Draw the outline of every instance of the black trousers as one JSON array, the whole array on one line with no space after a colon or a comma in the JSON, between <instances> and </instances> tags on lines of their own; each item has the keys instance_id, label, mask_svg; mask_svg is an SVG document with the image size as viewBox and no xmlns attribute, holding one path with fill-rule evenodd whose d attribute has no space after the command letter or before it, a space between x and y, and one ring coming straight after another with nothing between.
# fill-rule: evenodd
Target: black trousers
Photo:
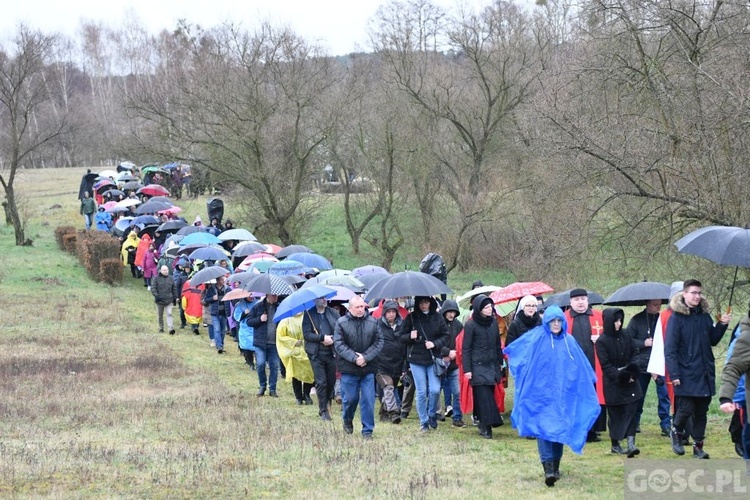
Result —
<instances>
[{"instance_id":1,"label":"black trousers","mask_svg":"<svg viewBox=\"0 0 750 500\"><path fill-rule=\"evenodd\" d=\"M687 421L692 417L692 429L691 434L695 442L701 442L704 440L707 421L707 413L711 400L711 396L700 397L684 396L675 396L675 407L674 426L678 433L684 434Z\"/></svg>"},{"instance_id":2,"label":"black trousers","mask_svg":"<svg viewBox=\"0 0 750 500\"><path fill-rule=\"evenodd\" d=\"M332 354L323 352L311 358L310 360L314 375L315 381L316 394L318 399L319 411L320 414L328 410L328 405L335 396L336 370L335 358Z\"/></svg>"},{"instance_id":3,"label":"black trousers","mask_svg":"<svg viewBox=\"0 0 750 500\"><path fill-rule=\"evenodd\" d=\"M301 381L295 378L292 378L292 386L295 397L298 401L303 401L310 396L310 394L313 384Z\"/></svg>"},{"instance_id":4,"label":"black trousers","mask_svg":"<svg viewBox=\"0 0 750 500\"><path fill-rule=\"evenodd\" d=\"M629 403L620 405L607 405L606 407L609 417L609 434L610 438L618 441L630 436L635 436L637 413L639 401L634 401Z\"/></svg>"}]
</instances>

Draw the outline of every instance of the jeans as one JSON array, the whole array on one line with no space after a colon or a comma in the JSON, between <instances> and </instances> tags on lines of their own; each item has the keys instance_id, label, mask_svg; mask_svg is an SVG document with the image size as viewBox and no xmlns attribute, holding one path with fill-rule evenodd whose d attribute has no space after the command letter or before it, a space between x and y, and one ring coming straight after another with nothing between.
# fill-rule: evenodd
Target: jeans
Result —
<instances>
[{"instance_id":1,"label":"jeans","mask_svg":"<svg viewBox=\"0 0 750 500\"><path fill-rule=\"evenodd\" d=\"M173 307L171 303L166 305L162 304L156 304L157 308L157 312L159 328L160 330L164 330L164 314L166 311L167 326L170 331L173 330L173 326L172 311Z\"/></svg>"},{"instance_id":2,"label":"jeans","mask_svg":"<svg viewBox=\"0 0 750 500\"><path fill-rule=\"evenodd\" d=\"M538 452L542 463L550 462L561 459L563 452L563 445L564 444L545 440L537 437Z\"/></svg>"},{"instance_id":3,"label":"jeans","mask_svg":"<svg viewBox=\"0 0 750 500\"><path fill-rule=\"evenodd\" d=\"M216 316L212 315L213 337L217 350L222 349L223 351L225 334L228 328L228 321L226 316Z\"/></svg>"},{"instance_id":4,"label":"jeans","mask_svg":"<svg viewBox=\"0 0 750 500\"><path fill-rule=\"evenodd\" d=\"M421 426L428 425L428 417L436 417L441 385L440 379L435 374L432 365L421 365L410 363L411 372L416 391L415 395L417 410Z\"/></svg>"},{"instance_id":5,"label":"jeans","mask_svg":"<svg viewBox=\"0 0 750 500\"><path fill-rule=\"evenodd\" d=\"M362 435L368 435L372 434L375 424L374 416L375 394L375 375L371 373L361 376L345 373L341 373L342 414L343 422L352 422L359 403L362 428Z\"/></svg>"},{"instance_id":6,"label":"jeans","mask_svg":"<svg viewBox=\"0 0 750 500\"><path fill-rule=\"evenodd\" d=\"M660 383L655 382L658 401L657 402L657 413L660 420L660 428L669 430L671 428L670 407L670 402L664 376L659 376ZM639 403L636 416L636 423L640 426L641 417L648 388L650 383L653 379L650 373L643 373L639 376L639 380L643 394L643 397Z\"/></svg>"},{"instance_id":7,"label":"jeans","mask_svg":"<svg viewBox=\"0 0 750 500\"><path fill-rule=\"evenodd\" d=\"M93 222L94 214L83 214L85 222L85 226L86 230L90 230L93 224Z\"/></svg>"},{"instance_id":8,"label":"jeans","mask_svg":"<svg viewBox=\"0 0 750 500\"><path fill-rule=\"evenodd\" d=\"M256 346L255 356L256 368L258 375L260 390L264 392L268 384L270 391L275 392L278 378L280 360L278 354L277 349L275 344L270 344L262 348ZM267 380L266 367L268 363L270 374Z\"/></svg>"},{"instance_id":9,"label":"jeans","mask_svg":"<svg viewBox=\"0 0 750 500\"><path fill-rule=\"evenodd\" d=\"M454 421L458 421L462 420L462 414L460 406L460 396L459 369L454 369L456 370L448 371L442 382L442 386L445 396L445 407L452 406L453 410L453 414L452 418Z\"/></svg>"}]
</instances>

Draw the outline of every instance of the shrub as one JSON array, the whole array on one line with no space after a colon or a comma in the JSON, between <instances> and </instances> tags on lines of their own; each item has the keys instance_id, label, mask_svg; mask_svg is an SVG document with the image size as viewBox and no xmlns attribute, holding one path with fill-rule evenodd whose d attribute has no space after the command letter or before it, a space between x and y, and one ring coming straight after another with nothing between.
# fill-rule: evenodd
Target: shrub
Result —
<instances>
[{"instance_id":1,"label":"shrub","mask_svg":"<svg viewBox=\"0 0 750 500\"><path fill-rule=\"evenodd\" d=\"M75 255L77 246L77 235L74 233L63 234L62 239L63 245L63 249L74 255Z\"/></svg>"},{"instance_id":2,"label":"shrub","mask_svg":"<svg viewBox=\"0 0 750 500\"><path fill-rule=\"evenodd\" d=\"M99 281L109 284L121 283L123 278L123 266L120 258L103 258L99 264Z\"/></svg>"},{"instance_id":3,"label":"shrub","mask_svg":"<svg viewBox=\"0 0 750 500\"><path fill-rule=\"evenodd\" d=\"M75 234L75 228L72 226L60 226L55 229L55 239L58 246L61 250L66 251L69 249L65 245L63 237L68 234Z\"/></svg>"},{"instance_id":4,"label":"shrub","mask_svg":"<svg viewBox=\"0 0 750 500\"><path fill-rule=\"evenodd\" d=\"M107 268L112 264L108 264L103 268L101 264L105 260L116 260L120 269L122 265L119 258L120 250L119 242L108 233L100 231L80 231L77 251L78 257L81 263L86 269L91 279L98 281L102 281L102 269ZM107 279L115 279L115 275L110 271L106 272ZM121 268L119 272L121 280Z\"/></svg>"}]
</instances>

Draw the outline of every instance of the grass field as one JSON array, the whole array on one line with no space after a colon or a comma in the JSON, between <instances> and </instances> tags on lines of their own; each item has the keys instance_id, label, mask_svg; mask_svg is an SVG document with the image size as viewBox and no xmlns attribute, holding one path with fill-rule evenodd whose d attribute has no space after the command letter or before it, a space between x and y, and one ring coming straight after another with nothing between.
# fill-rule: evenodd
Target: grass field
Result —
<instances>
[{"instance_id":1,"label":"grass field","mask_svg":"<svg viewBox=\"0 0 750 500\"><path fill-rule=\"evenodd\" d=\"M4 316L0 339L0 497L128 497L203 498L252 497L317 498L500 498L623 498L623 458L611 455L607 441L587 446L581 457L566 450L562 466L563 477L552 490L544 486L534 441L518 438L509 425L497 429L493 441L481 439L473 427L458 429L442 424L436 432L421 436L414 415L399 426L377 423L372 443L343 433L339 413L330 424L318 420L316 406L295 406L290 383L281 381L279 399L256 398L257 378L244 364L235 344L229 341L227 355L219 356L209 347L204 328L199 338L180 331L174 337L157 334L155 313L151 298L140 283L127 277L124 286L110 287L90 281L75 258L56 249L53 228L66 223L82 226L76 199L80 170L42 170L23 172L18 185L29 220L28 237L34 240L34 247L15 247L11 227L0 227L0 303ZM637 438L642 458L675 458L666 438L660 437L652 389L647 402L642 435ZM726 428L729 419L717 412L713 402L706 446L713 458L735 458ZM449 284L461 292L477 277L489 283L504 273L477 273L453 277ZM345 260L347 236L331 232L328 249L341 248L341 260L351 266L357 262ZM183 203L186 215L205 214L205 198ZM302 242L314 248L316 241Z\"/></svg>"}]
</instances>

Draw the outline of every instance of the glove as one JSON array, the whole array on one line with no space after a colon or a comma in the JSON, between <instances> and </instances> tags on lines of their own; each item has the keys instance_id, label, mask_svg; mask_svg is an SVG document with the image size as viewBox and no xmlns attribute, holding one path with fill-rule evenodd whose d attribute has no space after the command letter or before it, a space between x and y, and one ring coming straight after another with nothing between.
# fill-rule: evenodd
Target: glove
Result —
<instances>
[{"instance_id":1,"label":"glove","mask_svg":"<svg viewBox=\"0 0 750 500\"><path fill-rule=\"evenodd\" d=\"M617 374L617 383L622 386L627 386L629 383L631 376L626 370L619 370Z\"/></svg>"},{"instance_id":2,"label":"glove","mask_svg":"<svg viewBox=\"0 0 750 500\"><path fill-rule=\"evenodd\" d=\"M177 306L177 300L173 300L172 303L173 306Z\"/></svg>"}]
</instances>

